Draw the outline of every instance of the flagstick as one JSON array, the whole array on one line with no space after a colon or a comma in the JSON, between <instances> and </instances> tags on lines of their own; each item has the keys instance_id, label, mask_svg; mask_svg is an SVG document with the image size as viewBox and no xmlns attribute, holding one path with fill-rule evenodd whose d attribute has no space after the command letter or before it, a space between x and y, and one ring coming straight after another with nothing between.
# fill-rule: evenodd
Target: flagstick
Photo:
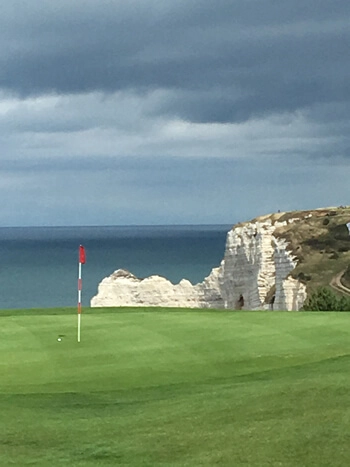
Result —
<instances>
[{"instance_id":1,"label":"flagstick","mask_svg":"<svg viewBox=\"0 0 350 467\"><path fill-rule=\"evenodd\" d=\"M77 339L79 344L80 343L81 325L81 302L82 282L82 264L80 260L79 262L79 267L78 286L78 334Z\"/></svg>"},{"instance_id":2,"label":"flagstick","mask_svg":"<svg viewBox=\"0 0 350 467\"><path fill-rule=\"evenodd\" d=\"M78 313L78 343L80 343L80 335L81 319L81 313Z\"/></svg>"}]
</instances>

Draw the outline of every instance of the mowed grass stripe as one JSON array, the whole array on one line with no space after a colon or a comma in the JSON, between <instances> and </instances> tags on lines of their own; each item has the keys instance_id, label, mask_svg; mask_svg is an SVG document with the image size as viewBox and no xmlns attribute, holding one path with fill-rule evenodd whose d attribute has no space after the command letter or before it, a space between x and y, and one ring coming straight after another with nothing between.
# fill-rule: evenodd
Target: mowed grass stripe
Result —
<instances>
[{"instance_id":1,"label":"mowed grass stripe","mask_svg":"<svg viewBox=\"0 0 350 467\"><path fill-rule=\"evenodd\" d=\"M325 357L341 354L341 339L330 340L329 335L332 330L327 321L321 327L327 338L319 335L317 321L325 317L314 315L316 328L304 327L290 328L290 320L282 320L287 315L281 314L277 323L272 314L249 314L249 319L242 321L240 314L206 313L202 315L197 313L182 312L169 314L146 313L86 315L83 319L82 343L76 344L76 324L74 315L16 317L11 319L20 333L16 351L3 352L4 377L1 386L13 391L21 380L25 391L30 387L37 391L52 390L52 384L64 391L83 391L86 386L91 390L100 390L111 384L111 389L145 386L161 383L188 382L247 373L261 369L295 365L307 361L317 361ZM57 343L57 336L62 336L62 342ZM325 345L320 348L320 337ZM12 362L10 366L6 366L7 361ZM337 329L337 333L345 331ZM9 343L13 346L12 338Z\"/></svg>"},{"instance_id":2,"label":"mowed grass stripe","mask_svg":"<svg viewBox=\"0 0 350 467\"><path fill-rule=\"evenodd\" d=\"M55 314L27 313L0 317L2 327L0 375L0 440L3 465L176 465L348 465L350 416L349 373L350 365L349 316L345 313L293 313L178 311L97 310L83 315L81 344L76 343L76 315L69 310L56 310ZM58 335L63 335L62 342L57 341Z\"/></svg>"}]
</instances>

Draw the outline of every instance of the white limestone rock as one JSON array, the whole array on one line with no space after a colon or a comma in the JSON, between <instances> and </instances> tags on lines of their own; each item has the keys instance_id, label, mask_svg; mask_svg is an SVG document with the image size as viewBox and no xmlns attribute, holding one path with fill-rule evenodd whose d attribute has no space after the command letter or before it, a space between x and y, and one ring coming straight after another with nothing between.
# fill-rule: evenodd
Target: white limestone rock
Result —
<instances>
[{"instance_id":1,"label":"white limestone rock","mask_svg":"<svg viewBox=\"0 0 350 467\"><path fill-rule=\"evenodd\" d=\"M286 226L286 222L273 222L268 218L260 218L259 221L246 223L235 227L227 234L226 247L223 261L219 267L213 269L209 276L200 283L193 286L188 280L182 279L179 284L173 284L168 280L159 276L153 276L143 279L139 279L127 271L117 270L99 284L97 295L91 299L91 307L122 306L153 306L172 307L241 309L256 310L263 309L290 310L300 310L306 298L306 286L299 281L290 277L291 272L297 264L296 258L289 252L287 242L274 236L275 229Z\"/></svg>"},{"instance_id":2,"label":"white limestone rock","mask_svg":"<svg viewBox=\"0 0 350 467\"><path fill-rule=\"evenodd\" d=\"M193 308L222 307L222 301L218 282L212 274L201 283L193 286L190 281L183 279L177 284L173 285L170 281L163 277L155 275L140 280L126 270L117 270L110 276L102 280L98 287L98 294L91 299L91 307L114 306L141 306L184 307Z\"/></svg>"}]
</instances>

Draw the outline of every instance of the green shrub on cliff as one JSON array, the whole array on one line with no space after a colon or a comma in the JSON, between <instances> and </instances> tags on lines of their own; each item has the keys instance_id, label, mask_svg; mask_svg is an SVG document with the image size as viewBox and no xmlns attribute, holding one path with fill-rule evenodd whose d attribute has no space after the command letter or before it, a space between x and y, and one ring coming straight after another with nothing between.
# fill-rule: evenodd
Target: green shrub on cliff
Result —
<instances>
[{"instance_id":1,"label":"green shrub on cliff","mask_svg":"<svg viewBox=\"0 0 350 467\"><path fill-rule=\"evenodd\" d=\"M339 297L328 288L326 287L320 287L308 297L304 303L303 310L306 311L350 311L350 299L343 297Z\"/></svg>"}]
</instances>

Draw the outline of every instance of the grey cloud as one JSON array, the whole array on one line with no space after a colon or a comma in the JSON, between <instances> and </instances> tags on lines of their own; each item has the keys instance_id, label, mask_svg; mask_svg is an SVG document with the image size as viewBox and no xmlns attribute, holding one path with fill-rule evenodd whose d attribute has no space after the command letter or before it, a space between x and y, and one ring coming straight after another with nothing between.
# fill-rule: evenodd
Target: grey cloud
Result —
<instances>
[{"instance_id":1,"label":"grey cloud","mask_svg":"<svg viewBox=\"0 0 350 467\"><path fill-rule=\"evenodd\" d=\"M3 16L2 41L0 56L0 86L9 91L24 95L49 93L78 93L94 91L111 92L118 90L132 89L141 92L159 88L173 90L180 98L164 102L159 111L197 122L216 121L240 121L270 113L305 108L321 102L337 102L349 98L349 53L350 31L347 25L350 13L349 1L330 2L322 0L285 2L266 1L221 1L215 2L190 0L186 2L107 2L57 2L56 8L42 7L42 2L30 2L16 13L10 11Z\"/></svg>"},{"instance_id":2,"label":"grey cloud","mask_svg":"<svg viewBox=\"0 0 350 467\"><path fill-rule=\"evenodd\" d=\"M48 224L225 223L239 221L270 211L347 204L350 154L349 83L350 2L346 0L296 0L292 2L269 0L146 0L113 1L79 0L28 1L4 0L1 6L0 27L0 195L3 205L0 225Z\"/></svg>"},{"instance_id":3,"label":"grey cloud","mask_svg":"<svg viewBox=\"0 0 350 467\"><path fill-rule=\"evenodd\" d=\"M311 160L296 157L287 161L283 166L272 160L257 160L253 165L248 160L203 160L162 158L162 165L155 158L132 160L125 158L116 170L94 171L73 166L71 171L63 173L48 170L13 173L4 179L0 175L0 196L4 203L0 225L41 225L108 224L193 223L232 223L277 210L316 208L323 205L335 205L346 204L345 194L348 190L348 167L341 163L330 170L327 164L316 164ZM335 188L331 191L324 189L327 184ZM136 169L141 163L141 170Z\"/></svg>"}]
</instances>

